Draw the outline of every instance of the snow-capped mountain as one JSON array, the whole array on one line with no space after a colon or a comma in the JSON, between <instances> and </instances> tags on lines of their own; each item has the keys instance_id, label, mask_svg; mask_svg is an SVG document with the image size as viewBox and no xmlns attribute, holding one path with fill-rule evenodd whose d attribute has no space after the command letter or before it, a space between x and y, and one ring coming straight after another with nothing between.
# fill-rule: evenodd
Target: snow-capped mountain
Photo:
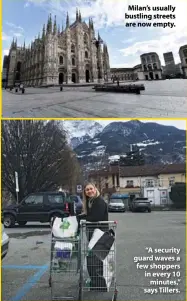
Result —
<instances>
[{"instance_id":1,"label":"snow-capped mountain","mask_svg":"<svg viewBox=\"0 0 187 301\"><path fill-rule=\"evenodd\" d=\"M185 162L186 142L186 135L185 130L181 130L171 126L165 126L153 122L147 123L143 123L137 120L133 121L125 122L112 122L102 129L98 126L99 130L94 134L77 145L74 149L79 159L84 163L97 162L103 160L115 160L119 155L123 155L133 149L138 148L145 157L146 163L150 164L163 163L180 163ZM88 125L92 121L86 121Z\"/></svg>"},{"instance_id":2,"label":"snow-capped mountain","mask_svg":"<svg viewBox=\"0 0 187 301\"><path fill-rule=\"evenodd\" d=\"M63 129L66 131L68 140L71 145L71 146L73 149L88 140L91 139L102 131L104 127L105 126L97 122L90 120L79 120L81 121L75 120L77 121L71 120L66 120L62 122Z\"/></svg>"}]
</instances>

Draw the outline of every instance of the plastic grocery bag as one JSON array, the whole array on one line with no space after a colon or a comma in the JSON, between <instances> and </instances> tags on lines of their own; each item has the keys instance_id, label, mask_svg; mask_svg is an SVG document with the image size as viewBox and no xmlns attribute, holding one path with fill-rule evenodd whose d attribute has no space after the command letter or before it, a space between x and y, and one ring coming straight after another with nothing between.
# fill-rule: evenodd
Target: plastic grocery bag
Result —
<instances>
[{"instance_id":1,"label":"plastic grocery bag","mask_svg":"<svg viewBox=\"0 0 187 301\"><path fill-rule=\"evenodd\" d=\"M89 274L93 282L97 282L101 284L102 282L102 287L105 286L108 292L111 284L114 274L115 261L114 254L114 237L111 233L110 231L106 232L104 232L99 229L95 229L91 239L88 245L87 262L87 266L89 269ZM97 273L97 278L99 278L99 281L96 281L96 275ZM96 287L100 284L95 284ZM89 267L88 264L88 258L89 260Z\"/></svg>"},{"instance_id":2,"label":"plastic grocery bag","mask_svg":"<svg viewBox=\"0 0 187 301\"><path fill-rule=\"evenodd\" d=\"M56 217L53 224L52 232L55 237L60 238L68 238L75 237L77 233L78 228L78 224L76 216L68 216L70 217L62 218L64 219Z\"/></svg>"},{"instance_id":3,"label":"plastic grocery bag","mask_svg":"<svg viewBox=\"0 0 187 301\"><path fill-rule=\"evenodd\" d=\"M103 276L106 282L107 290L109 291L113 278L115 270L115 265L114 248L114 244L113 244L108 255L103 262Z\"/></svg>"},{"instance_id":4,"label":"plastic grocery bag","mask_svg":"<svg viewBox=\"0 0 187 301\"><path fill-rule=\"evenodd\" d=\"M56 251L56 257L59 258L66 259L70 259L72 255L73 249L73 245L72 243L62 242L58 242L58 240L55 244L54 248Z\"/></svg>"}]
</instances>

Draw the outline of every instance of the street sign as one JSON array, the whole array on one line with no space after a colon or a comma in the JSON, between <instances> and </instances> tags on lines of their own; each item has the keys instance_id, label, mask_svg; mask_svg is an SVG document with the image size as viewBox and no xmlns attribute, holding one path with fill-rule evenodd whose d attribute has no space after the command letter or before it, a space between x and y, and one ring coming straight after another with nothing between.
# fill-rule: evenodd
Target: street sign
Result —
<instances>
[{"instance_id":1,"label":"street sign","mask_svg":"<svg viewBox=\"0 0 187 301\"><path fill-rule=\"evenodd\" d=\"M81 193L82 191L82 185L77 185L77 193Z\"/></svg>"},{"instance_id":2,"label":"street sign","mask_svg":"<svg viewBox=\"0 0 187 301\"><path fill-rule=\"evenodd\" d=\"M15 176L16 186L16 192L19 192L19 187L18 178L18 174L19 173L15 172Z\"/></svg>"}]
</instances>

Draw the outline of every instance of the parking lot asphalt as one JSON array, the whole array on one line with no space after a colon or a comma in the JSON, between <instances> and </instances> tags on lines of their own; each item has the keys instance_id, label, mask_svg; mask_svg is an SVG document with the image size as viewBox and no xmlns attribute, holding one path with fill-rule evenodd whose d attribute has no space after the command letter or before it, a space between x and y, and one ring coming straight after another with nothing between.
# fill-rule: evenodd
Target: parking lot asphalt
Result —
<instances>
[{"instance_id":1,"label":"parking lot asphalt","mask_svg":"<svg viewBox=\"0 0 187 301\"><path fill-rule=\"evenodd\" d=\"M117 244L117 258L116 262L117 270L118 300L164 300L186 300L185 275L185 257L186 253L185 246L185 227L186 223L185 212L162 212L142 213L114 213L110 214L110 220L114 220L118 221L116 242ZM18 227L11 229L7 229L7 233L10 237L10 245L9 252L2 263L2 301L47 301L51 300L51 291L48 284L49 276L50 248L50 229L48 225L34 224L31 223L23 228ZM175 263L180 264L180 279L175 287L179 289L180 293L145 293L144 288L150 288L149 281L149 277L145 277L145 269L137 269L134 257L138 256L149 256L153 253L148 253L146 246L156 250L160 248L167 249L177 248L181 250L179 254L180 261ZM60 292L61 297L66 289L76 293L78 286L78 276L69 275L68 280L57 274L55 279L56 283L55 288L56 296ZM89 292L84 295L83 300L110 300L113 294L105 293L93 293ZM177 254L159 254L163 256L173 256ZM164 265L174 263L158 262L156 263ZM151 288L159 288L153 284ZM147 262L140 262L140 264L147 264ZM156 278L161 281L160 275ZM163 284L162 287L166 287L169 285ZM170 280L174 280L172 275ZM170 288L174 288L171 284Z\"/></svg>"}]
</instances>

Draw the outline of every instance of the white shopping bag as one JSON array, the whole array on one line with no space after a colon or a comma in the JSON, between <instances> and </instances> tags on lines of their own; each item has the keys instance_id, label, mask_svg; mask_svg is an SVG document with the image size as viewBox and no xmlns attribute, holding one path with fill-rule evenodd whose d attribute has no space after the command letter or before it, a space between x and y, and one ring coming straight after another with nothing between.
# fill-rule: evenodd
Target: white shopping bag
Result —
<instances>
[{"instance_id":1,"label":"white shopping bag","mask_svg":"<svg viewBox=\"0 0 187 301\"><path fill-rule=\"evenodd\" d=\"M75 237L77 233L78 228L78 224L76 216L72 216L61 219L63 218L55 218L55 220L53 224L52 232L55 237L60 238L68 238Z\"/></svg>"},{"instance_id":2,"label":"white shopping bag","mask_svg":"<svg viewBox=\"0 0 187 301\"><path fill-rule=\"evenodd\" d=\"M88 250L90 250L94 247L97 242L102 236L104 233L104 232L97 228L96 228L93 233L92 237L88 245Z\"/></svg>"},{"instance_id":3,"label":"white shopping bag","mask_svg":"<svg viewBox=\"0 0 187 301\"><path fill-rule=\"evenodd\" d=\"M114 250L114 244L113 244L108 255L105 259L104 261L103 259L103 276L106 282L107 290L109 291L113 278L115 269L115 265Z\"/></svg>"}]
</instances>

